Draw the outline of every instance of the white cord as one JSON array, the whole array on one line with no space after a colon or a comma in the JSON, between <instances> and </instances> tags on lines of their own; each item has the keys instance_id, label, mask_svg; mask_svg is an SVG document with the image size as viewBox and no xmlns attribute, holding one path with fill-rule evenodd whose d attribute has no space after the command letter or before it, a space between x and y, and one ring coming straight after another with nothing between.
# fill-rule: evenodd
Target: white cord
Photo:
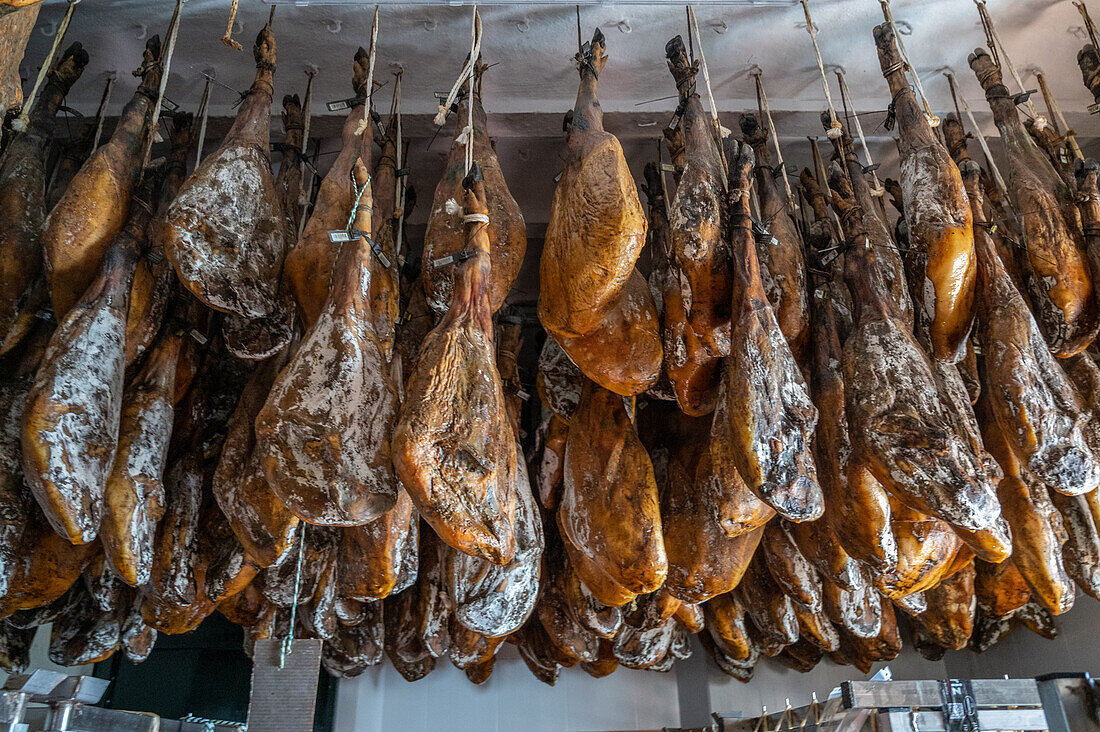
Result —
<instances>
[{"instance_id":1,"label":"white cord","mask_svg":"<svg viewBox=\"0 0 1100 732\"><path fill-rule=\"evenodd\" d=\"M472 213L463 215L463 223L483 223L488 224L490 221L488 215L483 213Z\"/></svg>"},{"instance_id":2,"label":"white cord","mask_svg":"<svg viewBox=\"0 0 1100 732\"><path fill-rule=\"evenodd\" d=\"M925 93L917 71L911 64L900 33L893 15L889 0L880 0L885 18L891 27L901 58L911 74L918 94L925 111L926 118L930 126L934 128L940 124L940 118L934 114Z\"/></svg>"},{"instance_id":3,"label":"white cord","mask_svg":"<svg viewBox=\"0 0 1100 732\"><path fill-rule=\"evenodd\" d=\"M154 105L151 124L145 144L145 148L142 160L142 175L144 175L144 168L148 165L153 143L157 135L158 125L175 45L177 39L183 0L177 0L168 35L167 45L161 56L162 60L158 92Z\"/></svg>"},{"instance_id":4,"label":"white cord","mask_svg":"<svg viewBox=\"0 0 1100 732\"><path fill-rule=\"evenodd\" d=\"M843 71L837 70L837 76L842 98L852 105L852 117L856 131L864 151L867 162L867 166L873 168L874 164L859 117L855 110L851 95L849 91ZM872 169L871 172L874 184L874 188L872 194L876 197L880 197L884 196L885 192L878 179L876 170Z\"/></svg>"},{"instance_id":5,"label":"white cord","mask_svg":"<svg viewBox=\"0 0 1100 732\"><path fill-rule=\"evenodd\" d=\"M471 70L469 77L468 98L467 102L468 112L468 123L464 132L467 136L465 155L465 172L469 173L473 163L474 134L473 125L473 118L477 54L479 50L479 15L478 15L476 3L473 7L473 15L471 29L471 45L470 56Z\"/></svg>"},{"instance_id":6,"label":"white cord","mask_svg":"<svg viewBox=\"0 0 1100 732\"><path fill-rule=\"evenodd\" d=\"M376 56L379 10L379 6L376 4L373 17L368 64L368 72L366 84L363 118L358 125L354 133L357 137L363 135L370 127L370 121L371 103L373 91L373 79Z\"/></svg>"},{"instance_id":7,"label":"white cord","mask_svg":"<svg viewBox=\"0 0 1100 732\"><path fill-rule=\"evenodd\" d=\"M41 87L53 64L54 60L67 32L71 19L79 0L69 0L67 11L60 24L51 49L41 67L31 92L18 117L12 121L12 128L18 132L26 131L29 121L29 115L37 99Z\"/></svg>"},{"instance_id":8,"label":"white cord","mask_svg":"<svg viewBox=\"0 0 1100 732\"><path fill-rule=\"evenodd\" d=\"M692 29L695 39L695 44L698 49L699 59L711 110L712 119L721 138L727 137L732 133L728 129L722 126L719 120L709 75L709 72L702 45L698 27L698 23L692 5L687 7L690 18Z\"/></svg>"},{"instance_id":9,"label":"white cord","mask_svg":"<svg viewBox=\"0 0 1100 732\"><path fill-rule=\"evenodd\" d=\"M209 113L209 103L212 86L212 79L208 75L199 105L200 123L196 154L195 167L197 168L201 161L206 133Z\"/></svg>"},{"instance_id":10,"label":"white cord","mask_svg":"<svg viewBox=\"0 0 1100 732\"><path fill-rule=\"evenodd\" d=\"M445 124L446 116L457 97L462 85L466 80L468 75L472 75L476 61L476 56L480 54L481 34L481 20L474 6L474 26L473 33L475 37L471 49L476 53L467 60L446 99L439 107L436 115L433 121L436 126L441 126Z\"/></svg>"},{"instance_id":11,"label":"white cord","mask_svg":"<svg viewBox=\"0 0 1100 732\"><path fill-rule=\"evenodd\" d=\"M1026 93L1022 80L1011 60L1008 56L1004 45L1001 41L988 11L985 0L974 0L979 12L983 26L996 46L996 52L1003 60L1021 93ZM1042 130L1047 126L1048 122L1040 113L1034 103L1029 97L1025 103L1029 112L1033 118L1036 130Z\"/></svg>"},{"instance_id":12,"label":"white cord","mask_svg":"<svg viewBox=\"0 0 1100 732\"><path fill-rule=\"evenodd\" d=\"M835 107L832 98L821 54L817 40L816 30L808 6L807 0L801 0L808 31L811 38L831 121L830 128L827 132L828 139L838 139L842 133L842 126L838 119Z\"/></svg>"},{"instance_id":13,"label":"white cord","mask_svg":"<svg viewBox=\"0 0 1100 732\"><path fill-rule=\"evenodd\" d=\"M104 124L106 111L111 99L113 88L116 78L115 72L111 72L106 84L103 96L97 114L97 121L96 128L91 149L93 151L98 148L102 133Z\"/></svg>"},{"instance_id":14,"label":"white cord","mask_svg":"<svg viewBox=\"0 0 1100 732\"><path fill-rule=\"evenodd\" d=\"M956 97L966 114L989 164L994 179L1003 196L1007 199L1008 195L1007 187L994 159L985 137L976 121L969 105L964 97L956 91ZM953 73L949 71L944 73L952 86L956 88L956 81Z\"/></svg>"},{"instance_id":15,"label":"white cord","mask_svg":"<svg viewBox=\"0 0 1100 732\"><path fill-rule=\"evenodd\" d=\"M766 93L762 81L762 75L763 71L759 69L754 74L756 81L757 89L760 94L761 102L781 172L788 204L793 211L797 211L799 206L791 188L777 134L772 117Z\"/></svg>"}]
</instances>

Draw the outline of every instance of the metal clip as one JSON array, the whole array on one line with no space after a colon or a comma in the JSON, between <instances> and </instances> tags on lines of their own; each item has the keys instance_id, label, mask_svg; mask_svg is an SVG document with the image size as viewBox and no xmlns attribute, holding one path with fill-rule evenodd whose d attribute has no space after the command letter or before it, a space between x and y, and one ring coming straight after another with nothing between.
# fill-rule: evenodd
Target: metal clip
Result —
<instances>
[{"instance_id":1,"label":"metal clip","mask_svg":"<svg viewBox=\"0 0 1100 732\"><path fill-rule=\"evenodd\" d=\"M776 247L780 243L771 233L762 222L755 217L750 217L752 224L752 231L755 237L758 241L762 241Z\"/></svg>"},{"instance_id":2,"label":"metal clip","mask_svg":"<svg viewBox=\"0 0 1100 732\"><path fill-rule=\"evenodd\" d=\"M207 336L197 329L193 328L189 333L192 338L201 345L206 345L208 341Z\"/></svg>"},{"instance_id":3,"label":"metal clip","mask_svg":"<svg viewBox=\"0 0 1100 732\"><path fill-rule=\"evenodd\" d=\"M474 256L476 252L464 250L448 256L433 260L432 264L433 268L440 268L448 265L460 263Z\"/></svg>"},{"instance_id":4,"label":"metal clip","mask_svg":"<svg viewBox=\"0 0 1100 732\"><path fill-rule=\"evenodd\" d=\"M53 318L53 311L46 309L42 309L35 312L35 317L41 320L48 321Z\"/></svg>"},{"instance_id":5,"label":"metal clip","mask_svg":"<svg viewBox=\"0 0 1100 732\"><path fill-rule=\"evenodd\" d=\"M522 388L518 388L515 393L517 397L526 402L530 399L530 394L523 389Z\"/></svg>"},{"instance_id":6,"label":"metal clip","mask_svg":"<svg viewBox=\"0 0 1100 732\"><path fill-rule=\"evenodd\" d=\"M409 173L408 168L402 168L394 171L395 177L399 178L403 177L407 177Z\"/></svg>"},{"instance_id":7,"label":"metal clip","mask_svg":"<svg viewBox=\"0 0 1100 732\"><path fill-rule=\"evenodd\" d=\"M665 172L676 173L676 165L669 163L661 163L661 170Z\"/></svg>"}]
</instances>

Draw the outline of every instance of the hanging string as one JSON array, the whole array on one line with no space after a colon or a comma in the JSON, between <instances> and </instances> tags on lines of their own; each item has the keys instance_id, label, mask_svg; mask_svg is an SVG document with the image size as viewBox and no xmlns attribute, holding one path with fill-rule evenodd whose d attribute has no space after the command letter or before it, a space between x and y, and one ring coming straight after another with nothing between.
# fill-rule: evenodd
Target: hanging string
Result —
<instances>
[{"instance_id":1,"label":"hanging string","mask_svg":"<svg viewBox=\"0 0 1100 732\"><path fill-rule=\"evenodd\" d=\"M395 177L395 209L392 215L397 219L397 227L394 244L394 250L400 258L402 247L405 199L406 193L405 180L406 176L403 174L404 160L404 145L402 135L401 99L401 85L403 73L399 70L395 75L394 106L394 131L396 147L396 163L397 173Z\"/></svg>"},{"instance_id":2,"label":"hanging string","mask_svg":"<svg viewBox=\"0 0 1100 732\"><path fill-rule=\"evenodd\" d=\"M866 158L867 166L870 170L874 186L871 194L878 198L883 198L885 191L881 184L874 167L874 163L859 116L854 110L854 106L843 70L837 69L836 74L842 98L842 103L846 106L851 102L853 109L851 117Z\"/></svg>"},{"instance_id":3,"label":"hanging string","mask_svg":"<svg viewBox=\"0 0 1100 732\"><path fill-rule=\"evenodd\" d=\"M926 118L932 128L938 127L941 121L939 117L935 115L923 88L919 75L911 62L900 33L890 5L890 0L880 0L885 20L889 23L895 39L899 53L906 69L911 73L915 88L923 106Z\"/></svg>"},{"instance_id":4,"label":"hanging string","mask_svg":"<svg viewBox=\"0 0 1100 732\"><path fill-rule=\"evenodd\" d=\"M477 56L479 41L479 16L475 5L473 9L473 16L471 30L471 48L470 52L471 66L471 71L469 75L468 100L467 99L468 122L463 134L467 135L465 150L465 173L469 173L474 161L473 156L474 141L473 118Z\"/></svg>"},{"instance_id":5,"label":"hanging string","mask_svg":"<svg viewBox=\"0 0 1100 732\"><path fill-rule=\"evenodd\" d=\"M1094 49L1100 54L1100 41L1098 41L1096 28L1083 0L1073 0L1073 4L1078 9L1082 16L1085 24L1085 28L1089 36Z\"/></svg>"},{"instance_id":6,"label":"hanging string","mask_svg":"<svg viewBox=\"0 0 1100 732\"><path fill-rule=\"evenodd\" d=\"M96 128L91 149L93 152L98 146L102 134L105 118L105 113L110 101L114 84L116 79L116 74L110 71L96 116Z\"/></svg>"},{"instance_id":7,"label":"hanging string","mask_svg":"<svg viewBox=\"0 0 1100 732\"><path fill-rule=\"evenodd\" d=\"M1060 135L1064 134L1067 146L1076 159L1085 159L1072 130L1068 127L1057 100L1050 91L1046 82L1045 75L1041 72L1037 72L1036 77L1048 111L1052 119L1055 132Z\"/></svg>"},{"instance_id":8,"label":"hanging string","mask_svg":"<svg viewBox=\"0 0 1100 732\"><path fill-rule=\"evenodd\" d=\"M823 62L817 39L816 29L810 13L807 0L801 0L808 30L812 43L830 117L830 129L826 132L829 139L838 139L841 134L841 127L831 95Z\"/></svg>"},{"instance_id":9,"label":"hanging string","mask_svg":"<svg viewBox=\"0 0 1100 732\"><path fill-rule=\"evenodd\" d=\"M159 62L161 67L158 93L154 104L149 131L144 143L144 152L142 158L142 177L149 161L159 122L165 92L169 76L171 61L178 35L183 0L176 0L176 6L170 24L167 39L167 44L163 51Z\"/></svg>"},{"instance_id":10,"label":"hanging string","mask_svg":"<svg viewBox=\"0 0 1100 732\"><path fill-rule=\"evenodd\" d=\"M465 172L468 173L473 164L473 147L474 143L473 118L476 66L479 58L482 39L482 22L475 3L473 7L471 30L471 43L470 54L444 103L439 106L437 114L433 120L435 125L440 127L445 123L446 115L455 101L463 84L469 81L468 116L467 123L455 141L465 145Z\"/></svg>"},{"instance_id":11,"label":"hanging string","mask_svg":"<svg viewBox=\"0 0 1100 732\"><path fill-rule=\"evenodd\" d=\"M947 71L943 73L948 80L953 95L966 113L972 127L987 160L991 173L998 188L1005 199L1009 201L1008 189L989 148L986 139L976 121L969 105L965 97L958 93L956 80L953 72Z\"/></svg>"},{"instance_id":12,"label":"hanging string","mask_svg":"<svg viewBox=\"0 0 1100 732\"><path fill-rule=\"evenodd\" d=\"M280 650L279 668L284 668L286 656L290 655L293 650L292 646L295 634L296 616L296 611L298 603L305 552L307 522L303 521L299 523L301 527L299 538L299 550L297 560L293 599L291 607L291 614L288 634L283 640ZM363 185L365 190L368 185Z\"/></svg>"},{"instance_id":13,"label":"hanging string","mask_svg":"<svg viewBox=\"0 0 1100 732\"><path fill-rule=\"evenodd\" d=\"M379 16L379 6L375 5L370 40L368 62L368 73L367 77L363 116L354 133L357 137L363 134L370 128L373 90L374 84L373 80L376 57L376 52Z\"/></svg>"},{"instance_id":14,"label":"hanging string","mask_svg":"<svg viewBox=\"0 0 1100 732\"><path fill-rule=\"evenodd\" d=\"M24 132L27 128L30 113L36 101L41 88L53 64L57 54L66 34L76 6L80 0L69 0L68 8L59 26L51 49L41 67L31 92L23 106L19 116L12 123L12 128L18 132Z\"/></svg>"},{"instance_id":15,"label":"hanging string","mask_svg":"<svg viewBox=\"0 0 1100 732\"><path fill-rule=\"evenodd\" d=\"M701 41L698 23L692 6L688 5L689 24L694 35L695 43L699 50L699 62L703 76L710 106L712 119L720 139L727 137L731 134L730 130L720 124L711 84L708 67Z\"/></svg>"},{"instance_id":16,"label":"hanging string","mask_svg":"<svg viewBox=\"0 0 1100 732\"><path fill-rule=\"evenodd\" d=\"M305 72L308 78L303 107L303 134L301 146L299 196L298 205L300 209L299 221L305 218L310 196L306 192L310 174L310 167L307 162L306 156L308 148L311 123L311 106L312 86L316 71L308 68Z\"/></svg>"},{"instance_id":17,"label":"hanging string","mask_svg":"<svg viewBox=\"0 0 1100 732\"><path fill-rule=\"evenodd\" d=\"M239 0L232 0L229 18L226 31L221 40L223 44L236 50L243 50L242 45L231 37L234 27L238 8Z\"/></svg>"},{"instance_id":18,"label":"hanging string","mask_svg":"<svg viewBox=\"0 0 1100 732\"><path fill-rule=\"evenodd\" d=\"M201 161L202 157L207 127L209 112L209 106L213 80L211 76L204 74L206 80L199 106L199 119L200 117L198 140L196 152L195 167L197 168Z\"/></svg>"},{"instance_id":19,"label":"hanging string","mask_svg":"<svg viewBox=\"0 0 1100 732\"><path fill-rule=\"evenodd\" d=\"M1021 93L1026 93L1022 79L1008 56L1004 45L1001 41L990 15L985 0L974 0L979 12L980 18L988 39L990 47L994 52L998 67L1006 67L1016 83ZM1033 120L1036 129L1041 130L1047 126L1047 120L1039 112L1033 101L1028 97L1024 103Z\"/></svg>"},{"instance_id":20,"label":"hanging string","mask_svg":"<svg viewBox=\"0 0 1100 732\"><path fill-rule=\"evenodd\" d=\"M759 106L768 126L769 134L777 156L778 166L781 171L788 205L795 211L799 210L799 205L790 185L782 152L762 79L763 70L758 67L753 73L755 80Z\"/></svg>"}]
</instances>

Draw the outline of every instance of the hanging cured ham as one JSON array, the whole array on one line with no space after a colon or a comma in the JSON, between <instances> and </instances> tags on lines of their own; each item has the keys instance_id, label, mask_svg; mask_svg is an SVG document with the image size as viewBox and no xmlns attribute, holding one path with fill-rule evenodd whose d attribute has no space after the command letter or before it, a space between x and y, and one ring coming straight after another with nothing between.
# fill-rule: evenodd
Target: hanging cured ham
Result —
<instances>
[{"instance_id":1,"label":"hanging cured ham","mask_svg":"<svg viewBox=\"0 0 1100 732\"><path fill-rule=\"evenodd\" d=\"M0 353L14 345L5 342L12 330L17 314L28 305L30 291L42 269L42 246L39 240L46 217L47 156L54 118L68 91L82 73L89 60L80 43L73 43L64 53L52 69L33 109L27 130L13 139L6 149L0 175L0 301Z\"/></svg>"},{"instance_id":2,"label":"hanging cured ham","mask_svg":"<svg viewBox=\"0 0 1100 732\"><path fill-rule=\"evenodd\" d=\"M394 507L380 517L362 526L349 527L342 530L337 556L339 572L339 596L366 602L387 597L403 591L416 582L418 562L419 517L406 491L400 486Z\"/></svg>"},{"instance_id":3,"label":"hanging cured ham","mask_svg":"<svg viewBox=\"0 0 1100 732\"><path fill-rule=\"evenodd\" d=\"M294 304L284 279L280 279L276 296L278 305L269 316L250 319L234 313L227 315L222 324L222 334L228 350L235 356L244 360L259 361L274 356L292 339ZM300 199L302 155L304 125L303 110L297 95L285 95L282 102L283 108L282 118L285 135L284 142L274 146L283 152L275 182L275 192L285 229L284 240L288 246L297 240L298 224L301 211Z\"/></svg>"},{"instance_id":4,"label":"hanging cured ham","mask_svg":"<svg viewBox=\"0 0 1100 732\"><path fill-rule=\"evenodd\" d=\"M257 69L255 79L238 110L234 123L216 152L206 157L186 182L168 210L163 230L165 252L183 285L208 307L252 319L271 315L278 309L277 287L286 247L285 230L269 157L270 117L276 56L275 37L268 25L259 32L253 51Z\"/></svg>"},{"instance_id":5,"label":"hanging cured ham","mask_svg":"<svg viewBox=\"0 0 1100 732\"><path fill-rule=\"evenodd\" d=\"M278 373L285 366L291 355L288 349L257 367L241 393L234 413L228 424L228 430L212 483L213 496L228 520L233 532L251 558L263 568L274 564L290 548L299 519L273 491L265 476L255 430L255 421Z\"/></svg>"},{"instance_id":6,"label":"hanging cured ham","mask_svg":"<svg viewBox=\"0 0 1100 732\"><path fill-rule=\"evenodd\" d=\"M490 260L486 222L488 210L479 168L475 165L464 180L464 207L468 249L475 255L458 265L455 291L447 314L424 340L393 438L393 459L397 474L424 518L448 545L501 566L509 562L515 554L514 519L517 450L494 357L491 313L488 295Z\"/></svg>"},{"instance_id":7,"label":"hanging cured ham","mask_svg":"<svg viewBox=\"0 0 1100 732\"><path fill-rule=\"evenodd\" d=\"M98 276L73 309L65 316L52 337L25 408L23 430L23 467L27 482L54 529L75 544L84 544L96 538L101 521L105 486L115 459L122 402L125 365L124 335L131 283L148 220L153 186L147 181L124 229L104 257Z\"/></svg>"},{"instance_id":8,"label":"hanging cured ham","mask_svg":"<svg viewBox=\"0 0 1100 732\"><path fill-rule=\"evenodd\" d=\"M731 251L726 234L725 168L712 120L704 112L695 84L696 67L690 63L682 40L678 35L667 44L665 50L669 68L675 78L683 112L684 165L674 197L669 205L669 232L671 256L665 281L664 347L667 353L667 369L681 407L688 415L704 415L713 410L720 374L717 362L730 351Z\"/></svg>"},{"instance_id":9,"label":"hanging cured ham","mask_svg":"<svg viewBox=\"0 0 1100 732\"><path fill-rule=\"evenodd\" d=\"M41 6L39 0L19 0L0 5L0 117L6 117L9 110L23 103L22 89L19 68L24 57L25 47L31 37Z\"/></svg>"},{"instance_id":10,"label":"hanging cured ham","mask_svg":"<svg viewBox=\"0 0 1100 732\"><path fill-rule=\"evenodd\" d=\"M354 193L348 184L356 160L361 159L369 171L371 156L371 136L365 131L357 136L356 132L363 117L363 106L367 96L368 53L360 47L354 56L352 86L357 98L364 101L352 108L344 124L341 135L342 148L320 184L313 210L295 246L287 253L284 270L286 279L297 302L307 328L313 325L325 307L334 278L334 269L337 253L329 239L328 232L345 228L354 203Z\"/></svg>"},{"instance_id":11,"label":"hanging cured ham","mask_svg":"<svg viewBox=\"0 0 1100 732\"><path fill-rule=\"evenodd\" d=\"M989 406L1014 452L1032 474L1056 490L1071 495L1090 492L1100 484L1100 466L1085 439L1087 413L1082 412L1072 384L1043 341L1037 323L1002 265L991 240L983 230L977 234L982 287L981 296L980 335L983 346L983 373L988 389ZM984 225L978 166L971 162L965 166L967 185L972 192L976 214Z\"/></svg>"},{"instance_id":12,"label":"hanging cured ham","mask_svg":"<svg viewBox=\"0 0 1100 732\"><path fill-rule=\"evenodd\" d=\"M127 221L131 199L139 180L147 136L152 134L152 114L161 74L161 49L158 35L146 42L142 65L136 73L142 80L133 97L124 109L111 139L95 151L73 179L63 196L49 214L41 238L45 267L55 314L62 319L85 293L99 269L101 260Z\"/></svg>"},{"instance_id":13,"label":"hanging cured ham","mask_svg":"<svg viewBox=\"0 0 1100 732\"><path fill-rule=\"evenodd\" d=\"M596 96L597 79L607 62L604 35L598 29L579 58L581 82L576 105L572 112L567 143L566 165L554 194L541 262L539 308L539 318L552 333L573 337L585 335L601 324L626 284L645 241L646 221L632 175L627 167L619 141L603 129L603 113Z\"/></svg>"},{"instance_id":14,"label":"hanging cured ham","mask_svg":"<svg viewBox=\"0 0 1100 732\"><path fill-rule=\"evenodd\" d=\"M797 363L780 329L761 282L749 210L749 191L754 160L751 147L740 143L726 156L730 163L730 239L733 256L733 310L729 354L725 364L727 417L735 446L733 463L749 488L780 514L794 521L816 520L822 513L824 505L811 452L811 439L818 416Z\"/></svg>"},{"instance_id":15,"label":"hanging cured ham","mask_svg":"<svg viewBox=\"0 0 1100 732\"><path fill-rule=\"evenodd\" d=\"M509 190L488 133L486 115L482 104L481 81L485 68L479 59L475 69L474 95L472 101L467 94L458 105L455 135L442 177L436 189L424 237L423 282L428 304L437 313L445 313L453 296L455 267L434 267L432 262L465 250L467 239L462 220L448 210L464 200L462 182L466 173L465 160L469 137L472 137L473 160L478 163L484 177L486 204L489 210L488 235L492 265L488 286L491 312L495 312L503 305L521 266L526 249L526 227L518 205ZM473 128L467 131L471 103L473 107Z\"/></svg>"},{"instance_id":16,"label":"hanging cured ham","mask_svg":"<svg viewBox=\"0 0 1100 732\"><path fill-rule=\"evenodd\" d=\"M372 280L385 274L365 235L342 245L331 292L320 317L312 325L286 368L279 374L256 421L257 444L270 487L292 512L312 523L337 526L360 525L376 519L395 505L397 487L391 464L391 435L398 405L398 386L393 379L373 317ZM356 187L363 190L353 224L357 231L370 232L370 179L366 168L360 160L355 167Z\"/></svg>"},{"instance_id":17,"label":"hanging cured ham","mask_svg":"<svg viewBox=\"0 0 1100 732\"><path fill-rule=\"evenodd\" d=\"M137 587L147 583L152 563L156 526L164 512L165 502L163 476L173 425L173 395L178 357L183 335L178 328L166 331L147 356L141 368L124 390L118 432L118 445L113 465L105 486L103 519L100 526L99 535L112 569L126 584Z\"/></svg>"},{"instance_id":18,"label":"hanging cured ham","mask_svg":"<svg viewBox=\"0 0 1100 732\"><path fill-rule=\"evenodd\" d=\"M979 49L969 57L969 62L984 90L1005 147L1008 169L1007 183L1015 211L1022 218L1030 299L1038 322L1055 356L1064 357L1078 353L1092 342L1099 326L1091 267L1095 269L1100 260L1086 255L1079 225L1075 220L1071 192L1054 169L1047 156L1035 143L1022 124L1015 103L1002 81L1001 72L987 53Z\"/></svg>"},{"instance_id":19,"label":"hanging cured ham","mask_svg":"<svg viewBox=\"0 0 1100 732\"><path fill-rule=\"evenodd\" d=\"M885 490L862 463L852 444L845 408L844 376L836 367L843 359L834 293L843 283L826 283L813 292L811 330L812 341L811 364L813 396L821 417L814 439L815 455L825 502L824 517L846 552L876 570L891 569L897 562L897 546L891 530L889 500Z\"/></svg>"},{"instance_id":20,"label":"hanging cured ham","mask_svg":"<svg viewBox=\"0 0 1100 732\"><path fill-rule=\"evenodd\" d=\"M941 399L930 359L913 335L891 286L896 280L890 262L883 259L882 251L887 247L872 246L866 221L875 215L865 213L855 199L837 195L832 198L850 243L845 254L845 277L858 311L855 329L844 344L844 373L846 412L852 441L876 480L915 509L944 519L952 524L973 531L993 528L999 519L999 506L978 457L955 431L953 417ZM845 159L855 158L851 146L846 145Z\"/></svg>"},{"instance_id":21,"label":"hanging cured ham","mask_svg":"<svg viewBox=\"0 0 1100 732\"><path fill-rule=\"evenodd\" d=\"M797 358L801 357L809 331L809 306L807 275L803 240L792 217L795 201L786 201L776 181L779 172L773 168L768 144L769 130L754 114L743 114L740 119L740 126L746 142L752 146L756 160L755 175L756 189L763 220L771 237L761 237L756 241L762 280L780 328Z\"/></svg>"},{"instance_id":22,"label":"hanging cured ham","mask_svg":"<svg viewBox=\"0 0 1100 732\"><path fill-rule=\"evenodd\" d=\"M913 269L921 280L914 289L925 301L915 304L929 316L933 357L954 361L960 360L974 319L973 302L977 269L974 255L972 214L958 169L925 117L907 80L903 63L890 24L875 27L874 35L881 67L893 97L892 104L900 138L902 199L910 246L908 256L914 260Z\"/></svg>"},{"instance_id":23,"label":"hanging cured ham","mask_svg":"<svg viewBox=\"0 0 1100 732\"><path fill-rule=\"evenodd\" d=\"M164 255L163 244L159 236L158 227L163 220L168 208L186 177L188 155L191 151L193 119L189 113L177 112L171 115L170 152L163 168L158 203L153 219L144 232L145 251L139 260L131 287L130 304L127 318L125 347L128 368L141 358L157 336L174 295L177 291L176 279Z\"/></svg>"},{"instance_id":24,"label":"hanging cured ham","mask_svg":"<svg viewBox=\"0 0 1100 732\"><path fill-rule=\"evenodd\" d=\"M604 605L622 606L638 595L654 591L661 586L669 569L662 536L657 491L652 464L629 419L621 397L589 383L582 394L580 405L570 424L565 453L564 486L557 515L562 537L578 575ZM609 585L617 589L618 593L601 591Z\"/></svg>"},{"instance_id":25,"label":"hanging cured ham","mask_svg":"<svg viewBox=\"0 0 1100 732\"><path fill-rule=\"evenodd\" d=\"M684 602L697 603L727 592L736 587L760 541L762 529L758 528L730 537L725 530L729 523L715 520L719 516L725 518L727 501L725 487L713 465L710 448L706 440L707 418L681 418L692 422L675 434L675 446L670 457L667 477L661 489L661 521L665 550L668 560L668 573L664 587L670 595Z\"/></svg>"},{"instance_id":26,"label":"hanging cured ham","mask_svg":"<svg viewBox=\"0 0 1100 732\"><path fill-rule=\"evenodd\" d=\"M483 559L474 557L452 548L448 550L445 567L456 620L467 628L490 637L498 637L512 633L525 623L534 609L539 590L544 540L541 514L530 489L524 460L521 454L517 460L514 532L516 545L515 555L507 565L497 566Z\"/></svg>"}]
</instances>

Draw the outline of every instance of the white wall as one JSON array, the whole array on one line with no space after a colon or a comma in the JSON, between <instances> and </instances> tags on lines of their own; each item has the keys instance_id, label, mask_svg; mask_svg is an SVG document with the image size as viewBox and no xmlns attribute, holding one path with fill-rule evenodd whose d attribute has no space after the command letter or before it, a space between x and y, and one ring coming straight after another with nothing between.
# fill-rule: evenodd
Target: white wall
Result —
<instances>
[{"instance_id":1,"label":"white wall","mask_svg":"<svg viewBox=\"0 0 1100 732\"><path fill-rule=\"evenodd\" d=\"M1059 671L1100 673L1100 602L1080 595L1075 608L1058 620L1061 636L1050 642L1021 627L988 652L980 655L967 651L948 653L942 662L928 662L908 646L893 662L876 664L869 675L825 661L806 675L765 660L757 667L753 680L745 685L723 674L710 663L697 642L692 658L678 663L672 672L665 674L620 669L605 679L593 679L579 669L563 669L555 688L535 680L511 645L504 646L491 679L478 688L445 659L426 679L409 684L389 665L368 670L361 678L340 683L335 728L340 732L426 731L471 732L604 732L612 730L652 730L667 726L695 726L707 723L710 711L739 711L748 716L758 716L762 704L773 710L782 709L788 697L795 708L809 703L812 691L823 701L831 689L844 680L866 678L888 664L895 679L996 678L1005 675L1024 677Z\"/></svg>"},{"instance_id":2,"label":"white wall","mask_svg":"<svg viewBox=\"0 0 1100 732\"><path fill-rule=\"evenodd\" d=\"M428 677L413 683L406 682L389 664L370 669L357 679L341 682L337 702L336 731L370 732L398 730L405 732L512 732L586 732L651 729L679 725L679 709L675 671L667 674L641 671L619 670L605 679L594 679L579 669L563 669L555 687L544 685L531 674L513 646L503 645L491 678L481 686L475 686L445 658Z\"/></svg>"}]
</instances>

